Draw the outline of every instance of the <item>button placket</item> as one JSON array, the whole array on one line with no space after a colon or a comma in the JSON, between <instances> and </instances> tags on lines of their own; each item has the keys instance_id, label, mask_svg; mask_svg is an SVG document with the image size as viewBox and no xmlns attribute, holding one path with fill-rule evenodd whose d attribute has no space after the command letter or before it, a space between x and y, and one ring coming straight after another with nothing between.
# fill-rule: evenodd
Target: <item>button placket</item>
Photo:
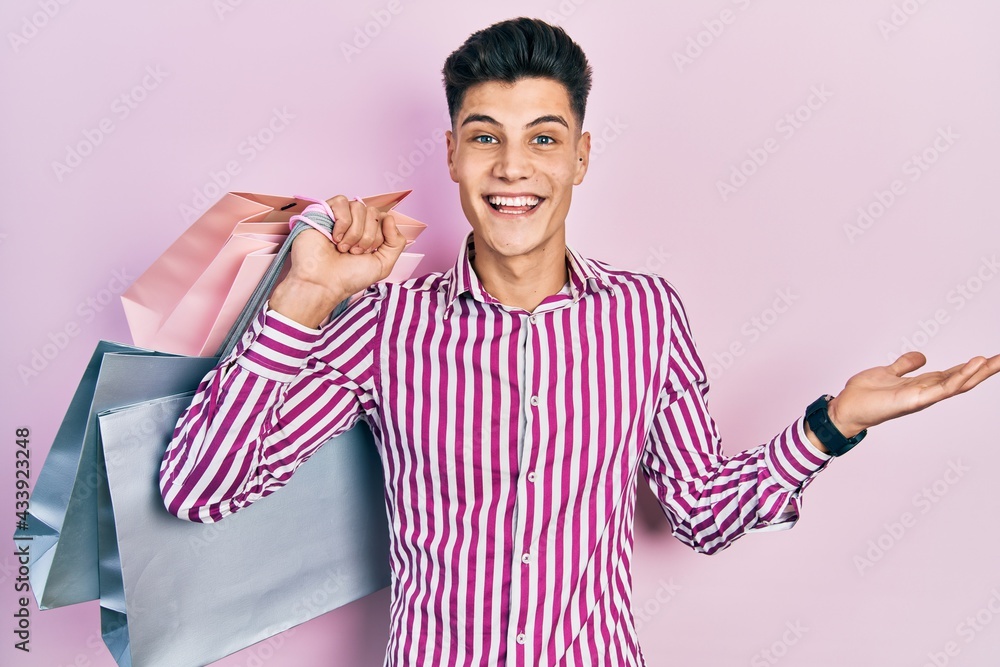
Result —
<instances>
[{"instance_id":1,"label":"button placket","mask_svg":"<svg viewBox=\"0 0 1000 667\"><path fill-rule=\"evenodd\" d=\"M517 513L519 528L514 546L519 543L527 550L520 555L520 575L512 573L518 581L516 589L528 591L528 605L532 604L534 583L533 573L528 567L533 559L530 550L532 542L527 523L522 523L521 517L526 517L531 513L533 490L529 487L524 485L523 477L518 494L524 510ZM525 336L521 349L524 374L522 378L522 388L526 395L534 389L534 363L535 341L539 333L534 327L537 322L537 317L530 314L521 321L525 324L523 331ZM532 425L537 416L530 407L524 410L525 417L523 438L520 449L521 470L535 465L533 457ZM514 626L521 630L515 637L516 644L524 647L528 638L523 626L529 623L532 614L529 609L521 608L518 614L518 623ZM536 407L542 403L540 397L535 394L530 394L527 401L529 406Z\"/></svg>"}]
</instances>

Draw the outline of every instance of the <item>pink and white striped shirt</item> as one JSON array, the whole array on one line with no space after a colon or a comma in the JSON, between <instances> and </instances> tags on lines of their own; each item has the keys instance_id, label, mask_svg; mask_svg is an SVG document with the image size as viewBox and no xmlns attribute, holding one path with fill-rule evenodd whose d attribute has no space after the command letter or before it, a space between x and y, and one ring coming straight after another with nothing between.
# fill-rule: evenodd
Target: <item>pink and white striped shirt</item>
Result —
<instances>
[{"instance_id":1,"label":"pink and white striped shirt","mask_svg":"<svg viewBox=\"0 0 1000 667\"><path fill-rule=\"evenodd\" d=\"M700 553L715 554L751 530L790 528L798 519L803 489L831 460L806 439L802 415L768 442L726 458L706 400L709 384L678 295L668 280L654 274L621 270L566 249L569 283L530 312L500 303L485 291L469 262L475 251L470 231L453 268L392 284L376 284L322 330L309 329L264 307L237 349L206 377L176 430L161 467L161 489L169 511L192 521L215 521L277 490L321 444L365 419L383 460L390 534L391 625L385 665L644 665L631 608L631 563L637 476L641 470L660 503L674 535Z\"/></svg>"}]
</instances>

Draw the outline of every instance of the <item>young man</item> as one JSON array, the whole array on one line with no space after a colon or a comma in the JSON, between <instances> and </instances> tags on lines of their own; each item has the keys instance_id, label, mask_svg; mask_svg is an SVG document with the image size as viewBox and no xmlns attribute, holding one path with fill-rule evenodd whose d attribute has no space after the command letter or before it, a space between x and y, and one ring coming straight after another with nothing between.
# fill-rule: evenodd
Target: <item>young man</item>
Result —
<instances>
[{"instance_id":1,"label":"young man","mask_svg":"<svg viewBox=\"0 0 1000 667\"><path fill-rule=\"evenodd\" d=\"M447 161L472 230L461 244L454 267L396 284L372 284L388 275L405 244L391 217L339 196L332 205L334 241L308 230L294 242L291 269L236 350L206 377L166 451L160 485L169 511L191 521L216 521L278 489L321 444L363 420L371 427L383 460L391 538L391 628L386 665L643 665L632 613L630 568L636 478L640 470L655 493L675 536L701 553L715 554L749 531L790 528L798 520L800 496L810 481L869 427L971 388L1000 369L1000 357L977 358L944 372L902 378L925 362L919 352L855 375L832 401L818 400L768 442L726 458L706 401L708 381L678 294L666 279L582 257L565 244L565 224L574 186L581 184L589 166L590 134L582 131L591 70L582 51L562 29L522 17L476 32L445 61L444 76L453 129L447 134ZM365 294L327 325L323 323L338 302L363 289Z\"/></svg>"}]
</instances>

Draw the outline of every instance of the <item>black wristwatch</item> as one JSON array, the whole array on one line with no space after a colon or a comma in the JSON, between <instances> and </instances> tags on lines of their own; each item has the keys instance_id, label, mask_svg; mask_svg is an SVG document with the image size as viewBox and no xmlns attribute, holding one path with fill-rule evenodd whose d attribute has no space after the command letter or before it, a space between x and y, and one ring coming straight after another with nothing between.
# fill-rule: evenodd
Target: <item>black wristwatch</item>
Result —
<instances>
[{"instance_id":1,"label":"black wristwatch","mask_svg":"<svg viewBox=\"0 0 1000 667\"><path fill-rule=\"evenodd\" d=\"M836 456L841 456L858 444L867 435L867 428L851 438L846 438L829 419L828 410L828 403L833 397L829 395L823 395L807 407L805 417L812 431L831 455Z\"/></svg>"}]
</instances>

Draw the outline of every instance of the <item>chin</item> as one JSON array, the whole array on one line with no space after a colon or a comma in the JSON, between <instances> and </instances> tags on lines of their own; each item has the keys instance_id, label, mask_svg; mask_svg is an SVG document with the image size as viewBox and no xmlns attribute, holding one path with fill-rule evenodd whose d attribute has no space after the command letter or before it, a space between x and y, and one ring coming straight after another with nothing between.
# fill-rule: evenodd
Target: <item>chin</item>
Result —
<instances>
[{"instance_id":1,"label":"chin","mask_svg":"<svg viewBox=\"0 0 1000 667\"><path fill-rule=\"evenodd\" d=\"M522 255L532 250L540 245L542 241L541 235L534 230L515 230L499 228L496 224L489 224L480 227L478 236L496 252L501 255L510 256Z\"/></svg>"}]
</instances>

